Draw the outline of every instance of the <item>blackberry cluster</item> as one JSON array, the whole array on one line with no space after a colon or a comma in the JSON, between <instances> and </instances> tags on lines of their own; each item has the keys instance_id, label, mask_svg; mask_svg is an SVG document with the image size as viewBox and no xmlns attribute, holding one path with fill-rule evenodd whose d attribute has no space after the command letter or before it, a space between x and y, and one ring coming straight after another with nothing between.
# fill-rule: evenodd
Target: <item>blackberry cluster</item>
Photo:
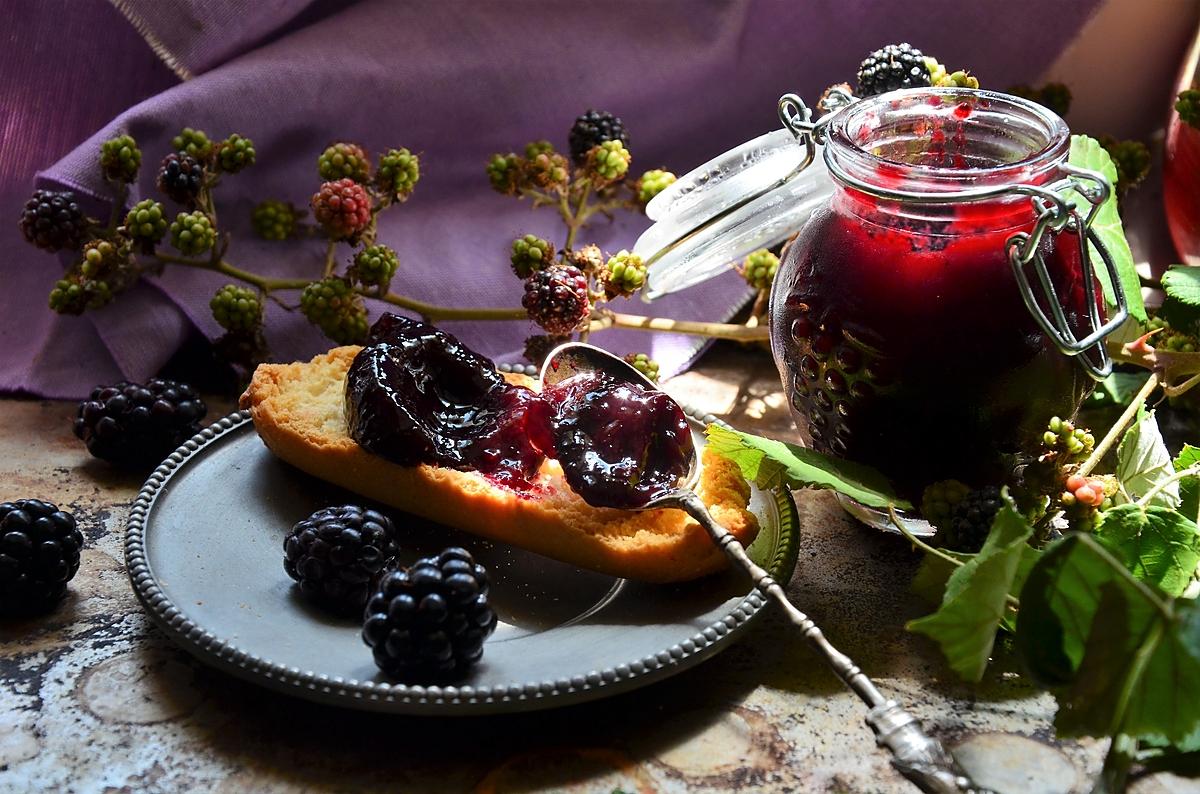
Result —
<instances>
[{"instance_id":1,"label":"blackberry cluster","mask_svg":"<svg viewBox=\"0 0 1200 794\"><path fill-rule=\"evenodd\" d=\"M354 505L323 508L295 525L284 541L284 569L306 596L339 612L348 613L361 612L380 572L396 557L395 529L391 520L379 512Z\"/></svg>"},{"instance_id":2,"label":"blackberry cluster","mask_svg":"<svg viewBox=\"0 0 1200 794\"><path fill-rule=\"evenodd\" d=\"M420 176L419 158L406 148L391 149L380 158L378 173L376 179L381 190L396 199L403 200L412 192Z\"/></svg>"},{"instance_id":3,"label":"blackberry cluster","mask_svg":"<svg viewBox=\"0 0 1200 794\"><path fill-rule=\"evenodd\" d=\"M386 674L396 679L439 678L463 673L482 657L484 640L496 630L497 618L488 601L488 578L485 568L475 562L469 552L460 548L448 548L435 557L421 558L408 569L392 571L383 576L377 590L368 601L362 635L365 643L372 648L376 664Z\"/></svg>"},{"instance_id":4,"label":"blackberry cluster","mask_svg":"<svg viewBox=\"0 0 1200 794\"><path fill-rule=\"evenodd\" d=\"M320 327L323 333L336 343L344 345L362 343L367 337L368 326L367 313L361 298L353 289L350 283L341 277L332 276L323 280L310 283L301 293L300 304L301 311L308 320Z\"/></svg>"},{"instance_id":5,"label":"blackberry cluster","mask_svg":"<svg viewBox=\"0 0 1200 794\"><path fill-rule=\"evenodd\" d=\"M168 227L163 205L152 199L146 199L134 205L127 215L125 221L126 233L135 240L151 245L157 244L162 238Z\"/></svg>"},{"instance_id":6,"label":"blackberry cluster","mask_svg":"<svg viewBox=\"0 0 1200 794\"><path fill-rule=\"evenodd\" d=\"M295 209L290 203L274 200L265 200L256 205L252 213L251 223L256 233L265 240L284 240L289 238L295 233L297 214Z\"/></svg>"},{"instance_id":7,"label":"blackberry cluster","mask_svg":"<svg viewBox=\"0 0 1200 794\"><path fill-rule=\"evenodd\" d=\"M525 171L530 182L536 187L547 190L564 190L569 182L569 166L565 157L552 150L546 152L542 152L526 160Z\"/></svg>"},{"instance_id":8,"label":"blackberry cluster","mask_svg":"<svg viewBox=\"0 0 1200 794\"><path fill-rule=\"evenodd\" d=\"M1082 460L1092 453L1095 443L1094 435L1085 428L1076 427L1074 423L1056 416L1051 418L1043 437L1043 445L1048 452L1058 453L1059 457L1057 461L1060 465L1064 463Z\"/></svg>"},{"instance_id":9,"label":"blackberry cluster","mask_svg":"<svg viewBox=\"0 0 1200 794\"><path fill-rule=\"evenodd\" d=\"M625 356L624 360L632 365L640 372L653 382L658 383L660 368L659 364L644 353L632 353Z\"/></svg>"},{"instance_id":10,"label":"blackberry cluster","mask_svg":"<svg viewBox=\"0 0 1200 794\"><path fill-rule=\"evenodd\" d=\"M514 152L506 155L494 154L485 169L492 188L503 195L517 195L520 177L521 165L520 159Z\"/></svg>"},{"instance_id":11,"label":"blackberry cluster","mask_svg":"<svg viewBox=\"0 0 1200 794\"><path fill-rule=\"evenodd\" d=\"M1174 107L1183 122L1200 129L1200 89L1188 89L1178 93Z\"/></svg>"},{"instance_id":12,"label":"blackberry cluster","mask_svg":"<svg viewBox=\"0 0 1200 794\"><path fill-rule=\"evenodd\" d=\"M194 203L203 185L204 179L204 168L196 158L188 154L171 153L164 158L160 166L157 183L159 190L178 203L190 206Z\"/></svg>"},{"instance_id":13,"label":"blackberry cluster","mask_svg":"<svg viewBox=\"0 0 1200 794\"><path fill-rule=\"evenodd\" d=\"M112 281L120 279L122 270L128 261L128 249L122 248L108 240L99 239L89 242L84 248L79 270L84 279L90 281L104 281L111 289Z\"/></svg>"},{"instance_id":14,"label":"blackberry cluster","mask_svg":"<svg viewBox=\"0 0 1200 794\"><path fill-rule=\"evenodd\" d=\"M50 309L60 314L78 315L89 309L96 309L108 304L114 298L111 288L107 281L86 278L81 272L76 271L57 281L49 294L48 304Z\"/></svg>"},{"instance_id":15,"label":"blackberry cluster","mask_svg":"<svg viewBox=\"0 0 1200 794\"><path fill-rule=\"evenodd\" d=\"M1117 187L1122 191L1127 191L1142 182L1148 174L1151 166L1152 156L1146 144L1137 140L1119 140L1107 135L1099 137L1099 141L1112 160L1117 172Z\"/></svg>"},{"instance_id":16,"label":"blackberry cluster","mask_svg":"<svg viewBox=\"0 0 1200 794\"><path fill-rule=\"evenodd\" d=\"M376 286L385 291L399 266L398 255L393 249L385 245L378 244L365 247L355 255L351 269L353 277L364 285Z\"/></svg>"},{"instance_id":17,"label":"blackberry cluster","mask_svg":"<svg viewBox=\"0 0 1200 794\"><path fill-rule=\"evenodd\" d=\"M621 250L608 260L603 276L603 281L606 295L610 300L616 297L630 296L637 292L645 283L647 268L640 256L625 250Z\"/></svg>"},{"instance_id":18,"label":"blackberry cluster","mask_svg":"<svg viewBox=\"0 0 1200 794\"><path fill-rule=\"evenodd\" d=\"M957 504L952 511L946 539L945 546L953 550L966 553L976 553L980 551L991 529L993 521L1003 504L1000 489L994 486L989 486L972 491Z\"/></svg>"},{"instance_id":19,"label":"blackberry cluster","mask_svg":"<svg viewBox=\"0 0 1200 794\"><path fill-rule=\"evenodd\" d=\"M217 163L220 170L229 173L236 173L253 164L256 159L256 153L252 140L237 134L232 134L220 144L218 150Z\"/></svg>"},{"instance_id":20,"label":"blackberry cluster","mask_svg":"<svg viewBox=\"0 0 1200 794\"><path fill-rule=\"evenodd\" d=\"M739 272L750 286L760 291L769 290L778 269L780 261L778 256L766 249L760 249L749 254L740 267Z\"/></svg>"},{"instance_id":21,"label":"blackberry cluster","mask_svg":"<svg viewBox=\"0 0 1200 794\"><path fill-rule=\"evenodd\" d=\"M337 180L325 182L311 200L314 216L333 240L353 240L367 228L372 218L372 202L365 188L349 177Z\"/></svg>"},{"instance_id":22,"label":"blackberry cluster","mask_svg":"<svg viewBox=\"0 0 1200 794\"><path fill-rule=\"evenodd\" d=\"M920 508L921 514L930 524L940 529L948 529L953 511L970 492L970 488L962 482L955 480L944 480L932 484L926 487L923 493Z\"/></svg>"},{"instance_id":23,"label":"blackberry cluster","mask_svg":"<svg viewBox=\"0 0 1200 794\"><path fill-rule=\"evenodd\" d=\"M577 268L569 265L554 265L534 273L525 282L525 292L522 302L531 319L552 335L568 335L590 314L590 306L587 277Z\"/></svg>"},{"instance_id":24,"label":"blackberry cluster","mask_svg":"<svg viewBox=\"0 0 1200 794\"><path fill-rule=\"evenodd\" d=\"M259 294L254 290L233 284L227 284L220 288L210 300L210 309L216 322L227 331L244 334L253 332L261 326L263 306Z\"/></svg>"},{"instance_id":25,"label":"blackberry cluster","mask_svg":"<svg viewBox=\"0 0 1200 794\"><path fill-rule=\"evenodd\" d=\"M27 242L53 252L65 248L77 249L87 234L88 223L73 193L37 190L24 206L18 223Z\"/></svg>"},{"instance_id":26,"label":"blackberry cluster","mask_svg":"<svg viewBox=\"0 0 1200 794\"><path fill-rule=\"evenodd\" d=\"M544 139L527 143L524 150L525 159L532 159L543 153L553 153L555 149L552 143L547 140Z\"/></svg>"},{"instance_id":27,"label":"blackberry cluster","mask_svg":"<svg viewBox=\"0 0 1200 794\"><path fill-rule=\"evenodd\" d=\"M523 356L534 365L540 367L550 352L559 346L570 340L569 336L534 335L527 338L524 343L523 350Z\"/></svg>"},{"instance_id":28,"label":"blackberry cluster","mask_svg":"<svg viewBox=\"0 0 1200 794\"><path fill-rule=\"evenodd\" d=\"M136 179L141 162L141 153L134 139L128 135L122 135L104 142L101 146L100 166L102 172L107 179L117 182L131 183Z\"/></svg>"},{"instance_id":29,"label":"blackberry cluster","mask_svg":"<svg viewBox=\"0 0 1200 794\"><path fill-rule=\"evenodd\" d=\"M205 132L188 127L185 127L179 134L173 137L171 143L172 147L178 154L190 156L199 161L206 161L212 152L213 144Z\"/></svg>"},{"instance_id":30,"label":"blackberry cluster","mask_svg":"<svg viewBox=\"0 0 1200 794\"><path fill-rule=\"evenodd\" d=\"M538 237L532 234L528 234L514 240L512 244L510 259L513 271L518 278L525 279L531 276L535 272L543 269L553 261L556 251L555 246L547 240Z\"/></svg>"},{"instance_id":31,"label":"blackberry cluster","mask_svg":"<svg viewBox=\"0 0 1200 794\"><path fill-rule=\"evenodd\" d=\"M646 171L639 180L636 187L639 200L643 205L647 203L677 180L676 174L660 169Z\"/></svg>"},{"instance_id":32,"label":"blackberry cluster","mask_svg":"<svg viewBox=\"0 0 1200 794\"><path fill-rule=\"evenodd\" d=\"M588 153L595 147L610 141L618 141L627 147L629 143L629 137L621 120L607 112L590 109L575 120L569 134L569 150L574 163L581 166L588 158Z\"/></svg>"},{"instance_id":33,"label":"blackberry cluster","mask_svg":"<svg viewBox=\"0 0 1200 794\"><path fill-rule=\"evenodd\" d=\"M67 584L77 572L84 540L72 515L45 501L34 499L23 499L15 502L0 503L0 614L27 615L46 611L57 603L66 591Z\"/></svg>"},{"instance_id":34,"label":"blackberry cluster","mask_svg":"<svg viewBox=\"0 0 1200 794\"><path fill-rule=\"evenodd\" d=\"M138 467L156 465L178 446L200 430L200 421L206 413L206 406L191 386L170 380L152 379L144 385L126 382L94 389L88 399L80 403L74 425L74 434L85 442L91 455L117 464Z\"/></svg>"},{"instance_id":35,"label":"blackberry cluster","mask_svg":"<svg viewBox=\"0 0 1200 794\"><path fill-rule=\"evenodd\" d=\"M212 249L216 239L216 232L210 219L200 210L189 213L180 213L170 225L171 245L186 256L196 256Z\"/></svg>"},{"instance_id":36,"label":"blackberry cluster","mask_svg":"<svg viewBox=\"0 0 1200 794\"><path fill-rule=\"evenodd\" d=\"M347 178L357 182L366 182L369 177L370 167L369 156L363 147L353 143L339 142L328 146L318 158L318 173L324 181L333 181Z\"/></svg>"},{"instance_id":37,"label":"blackberry cluster","mask_svg":"<svg viewBox=\"0 0 1200 794\"><path fill-rule=\"evenodd\" d=\"M594 148L588 156L587 167L593 174L601 180L613 181L622 178L627 172L632 160L631 155L622 142L614 140L605 142Z\"/></svg>"},{"instance_id":38,"label":"blackberry cluster","mask_svg":"<svg viewBox=\"0 0 1200 794\"><path fill-rule=\"evenodd\" d=\"M857 76L859 97L868 97L904 88L927 87L931 85L931 75L929 67L922 53L907 43L896 45L888 45L870 54L862 61Z\"/></svg>"}]
</instances>

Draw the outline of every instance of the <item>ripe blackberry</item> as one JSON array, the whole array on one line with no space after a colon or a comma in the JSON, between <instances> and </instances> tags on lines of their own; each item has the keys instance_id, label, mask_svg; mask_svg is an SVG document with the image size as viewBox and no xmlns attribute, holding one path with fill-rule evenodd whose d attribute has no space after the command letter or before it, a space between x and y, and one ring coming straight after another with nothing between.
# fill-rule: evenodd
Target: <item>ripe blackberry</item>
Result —
<instances>
[{"instance_id":1,"label":"ripe blackberry","mask_svg":"<svg viewBox=\"0 0 1200 794\"><path fill-rule=\"evenodd\" d=\"M379 166L376 180L379 187L383 192L398 200L404 200L411 194L420 176L419 157L405 148L390 150L380 157Z\"/></svg>"},{"instance_id":2,"label":"ripe blackberry","mask_svg":"<svg viewBox=\"0 0 1200 794\"><path fill-rule=\"evenodd\" d=\"M0 614L25 615L46 611L57 603L65 592L67 583L77 573L84 539L72 515L60 510L55 504L35 499L23 499L15 502L0 503Z\"/></svg>"},{"instance_id":3,"label":"ripe blackberry","mask_svg":"<svg viewBox=\"0 0 1200 794\"><path fill-rule=\"evenodd\" d=\"M647 203L678 179L675 174L666 170L654 169L644 173L636 185L639 201L643 204Z\"/></svg>"},{"instance_id":4,"label":"ripe blackberry","mask_svg":"<svg viewBox=\"0 0 1200 794\"><path fill-rule=\"evenodd\" d=\"M747 256L738 271L750 286L758 290L768 290L771 286L780 262L779 257L766 249L758 249Z\"/></svg>"},{"instance_id":5,"label":"ripe blackberry","mask_svg":"<svg viewBox=\"0 0 1200 794\"><path fill-rule=\"evenodd\" d=\"M492 188L503 195L514 195L518 193L521 170L521 159L513 152L506 155L494 154L486 167L486 172Z\"/></svg>"},{"instance_id":6,"label":"ripe blackberry","mask_svg":"<svg viewBox=\"0 0 1200 794\"><path fill-rule=\"evenodd\" d=\"M624 360L633 366L640 372L653 382L657 383L659 379L660 366L657 362L650 358L648 354L644 353L632 353L625 356Z\"/></svg>"},{"instance_id":7,"label":"ripe blackberry","mask_svg":"<svg viewBox=\"0 0 1200 794\"><path fill-rule=\"evenodd\" d=\"M101 143L100 167L102 172L107 179L117 182L132 182L136 179L141 161L141 153L134 139L128 135L122 135Z\"/></svg>"},{"instance_id":8,"label":"ripe blackberry","mask_svg":"<svg viewBox=\"0 0 1200 794\"><path fill-rule=\"evenodd\" d=\"M867 97L903 88L928 87L931 83L930 69L922 53L907 43L896 45L888 45L870 54L863 60L857 74L859 97Z\"/></svg>"},{"instance_id":9,"label":"ripe blackberry","mask_svg":"<svg viewBox=\"0 0 1200 794\"><path fill-rule=\"evenodd\" d=\"M597 146L589 153L587 161L587 170L596 181L612 181L622 178L627 172L633 157L620 141L608 141Z\"/></svg>"},{"instance_id":10,"label":"ripe blackberry","mask_svg":"<svg viewBox=\"0 0 1200 794\"><path fill-rule=\"evenodd\" d=\"M193 204L203 185L204 177L204 168L195 157L187 154L171 153L164 158L160 166L157 183L159 190L178 203L189 206Z\"/></svg>"},{"instance_id":11,"label":"ripe blackberry","mask_svg":"<svg viewBox=\"0 0 1200 794\"><path fill-rule=\"evenodd\" d=\"M211 221L201 210L189 213L179 213L170 226L171 244L182 253L189 256L195 256L210 250L215 243L216 233Z\"/></svg>"},{"instance_id":12,"label":"ripe blackberry","mask_svg":"<svg viewBox=\"0 0 1200 794\"><path fill-rule=\"evenodd\" d=\"M570 340L570 336L533 335L525 339L523 350L523 355L531 364L540 367L549 353L556 348Z\"/></svg>"},{"instance_id":13,"label":"ripe blackberry","mask_svg":"<svg viewBox=\"0 0 1200 794\"><path fill-rule=\"evenodd\" d=\"M237 134L233 134L219 144L217 151L217 163L220 170L229 173L236 173L253 164L256 159L256 152L253 143L250 139Z\"/></svg>"},{"instance_id":14,"label":"ripe blackberry","mask_svg":"<svg viewBox=\"0 0 1200 794\"><path fill-rule=\"evenodd\" d=\"M369 176L370 164L369 156L363 147L357 144L345 142L337 142L327 147L318 159L318 173L324 181L333 181L348 178L357 182L366 182Z\"/></svg>"},{"instance_id":15,"label":"ripe blackberry","mask_svg":"<svg viewBox=\"0 0 1200 794\"><path fill-rule=\"evenodd\" d=\"M177 153L190 156L200 161L206 160L212 152L214 146L205 132L188 127L185 127L178 135L174 136L171 142L172 147Z\"/></svg>"},{"instance_id":16,"label":"ripe blackberry","mask_svg":"<svg viewBox=\"0 0 1200 794\"><path fill-rule=\"evenodd\" d=\"M319 191L313 195L311 202L315 218L333 240L353 240L366 229L372 218L372 205L370 197L365 188L349 177L323 183Z\"/></svg>"},{"instance_id":17,"label":"ripe blackberry","mask_svg":"<svg viewBox=\"0 0 1200 794\"><path fill-rule=\"evenodd\" d=\"M40 248L52 251L68 248L78 248L87 233L88 223L73 193L44 190L37 190L26 203L22 211L19 224L26 241Z\"/></svg>"},{"instance_id":18,"label":"ripe blackberry","mask_svg":"<svg viewBox=\"0 0 1200 794\"><path fill-rule=\"evenodd\" d=\"M647 270L641 256L622 249L607 261L607 265L602 277L606 294L609 300L617 297L633 295L642 287L645 281Z\"/></svg>"},{"instance_id":19,"label":"ripe blackberry","mask_svg":"<svg viewBox=\"0 0 1200 794\"><path fill-rule=\"evenodd\" d=\"M385 291L399 266L398 255L393 249L385 245L378 244L363 248L355 255L351 269L351 273L354 279L367 286L376 286Z\"/></svg>"},{"instance_id":20,"label":"ripe blackberry","mask_svg":"<svg viewBox=\"0 0 1200 794\"><path fill-rule=\"evenodd\" d=\"M361 343L367 338L368 323L366 310L361 298L344 278L332 276L323 280L310 283L301 293L300 306L303 315L322 330L325 335L335 342L344 345Z\"/></svg>"},{"instance_id":21,"label":"ripe blackberry","mask_svg":"<svg viewBox=\"0 0 1200 794\"><path fill-rule=\"evenodd\" d=\"M285 570L307 597L343 613L361 613L377 577L398 553L394 525L390 519L378 512L355 505L322 508L295 525L283 544Z\"/></svg>"},{"instance_id":22,"label":"ripe blackberry","mask_svg":"<svg viewBox=\"0 0 1200 794\"><path fill-rule=\"evenodd\" d=\"M627 147L629 143L629 138L621 120L607 112L590 109L575 120L569 134L569 147L572 161L581 166L587 159L589 150L607 141L619 141Z\"/></svg>"},{"instance_id":23,"label":"ripe blackberry","mask_svg":"<svg viewBox=\"0 0 1200 794\"><path fill-rule=\"evenodd\" d=\"M86 443L88 450L94 456L120 465L143 467L156 465L181 444L200 430L200 421L206 413L206 405L190 385L162 379L152 379L144 385L127 382L95 388L87 400L80 402L74 425L74 434Z\"/></svg>"},{"instance_id":24,"label":"ripe blackberry","mask_svg":"<svg viewBox=\"0 0 1200 794\"><path fill-rule=\"evenodd\" d=\"M217 291L210 301L210 309L217 323L228 331L236 333L251 333L261 326L263 306L259 294L254 290L232 284L226 284Z\"/></svg>"},{"instance_id":25,"label":"ripe blackberry","mask_svg":"<svg viewBox=\"0 0 1200 794\"><path fill-rule=\"evenodd\" d=\"M512 244L510 261L514 272L518 278L526 279L535 272L543 269L552 262L557 249L552 243L533 234L528 234L514 240Z\"/></svg>"},{"instance_id":26,"label":"ripe blackberry","mask_svg":"<svg viewBox=\"0 0 1200 794\"><path fill-rule=\"evenodd\" d=\"M292 236L296 227L297 212L291 204L275 200L265 200L256 205L252 213L251 223L256 233L265 240L285 240Z\"/></svg>"},{"instance_id":27,"label":"ripe blackberry","mask_svg":"<svg viewBox=\"0 0 1200 794\"><path fill-rule=\"evenodd\" d=\"M951 514L945 546L953 550L968 553L977 553L982 547L991 529L992 522L1003 504L999 487L989 486L972 491L955 506Z\"/></svg>"},{"instance_id":28,"label":"ripe blackberry","mask_svg":"<svg viewBox=\"0 0 1200 794\"><path fill-rule=\"evenodd\" d=\"M125 225L126 233L135 240L153 245L159 242L168 228L163 205L152 199L146 199L135 204L126 216Z\"/></svg>"},{"instance_id":29,"label":"ripe blackberry","mask_svg":"<svg viewBox=\"0 0 1200 794\"><path fill-rule=\"evenodd\" d=\"M590 309L588 280L578 268L568 265L555 265L534 273L525 282L525 293L521 303L531 318L551 335L568 335L589 316Z\"/></svg>"},{"instance_id":30,"label":"ripe blackberry","mask_svg":"<svg viewBox=\"0 0 1200 794\"><path fill-rule=\"evenodd\" d=\"M373 649L375 663L387 675L397 679L438 678L463 673L482 657L484 640L495 631L498 619L488 603L488 579L486 570L463 548L448 548L435 557L418 559L410 568L385 573L367 604L362 634L364 642Z\"/></svg>"}]
</instances>

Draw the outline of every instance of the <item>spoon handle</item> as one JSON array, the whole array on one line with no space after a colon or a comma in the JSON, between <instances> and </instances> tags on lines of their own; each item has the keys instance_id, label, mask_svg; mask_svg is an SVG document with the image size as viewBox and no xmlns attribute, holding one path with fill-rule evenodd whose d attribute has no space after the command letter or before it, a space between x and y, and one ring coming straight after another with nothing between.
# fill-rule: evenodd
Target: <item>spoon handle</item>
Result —
<instances>
[{"instance_id":1,"label":"spoon handle","mask_svg":"<svg viewBox=\"0 0 1200 794\"><path fill-rule=\"evenodd\" d=\"M695 519L733 562L749 574L757 588L781 606L790 621L802 630L810 645L818 651L841 680L871 708L865 720L875 733L878 744L887 746L892 753L894 767L923 791L935 794L960 794L967 792L986 794L986 790L975 787L957 768L951 756L937 740L926 735L918 722L897 703L884 697L874 684L852 660L833 646L814 622L789 601L783 587L751 559L736 538L712 518L700 497L690 490L678 495L678 506Z\"/></svg>"}]
</instances>

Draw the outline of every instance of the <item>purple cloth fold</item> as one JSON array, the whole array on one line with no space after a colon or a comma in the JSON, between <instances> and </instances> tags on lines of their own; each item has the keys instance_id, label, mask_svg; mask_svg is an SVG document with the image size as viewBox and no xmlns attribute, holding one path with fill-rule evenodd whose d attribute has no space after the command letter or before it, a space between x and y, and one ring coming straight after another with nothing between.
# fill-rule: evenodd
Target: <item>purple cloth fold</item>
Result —
<instances>
[{"instance_id":1,"label":"purple cloth fold","mask_svg":"<svg viewBox=\"0 0 1200 794\"><path fill-rule=\"evenodd\" d=\"M319 274L324 253L320 241L264 242L249 231L249 211L260 198L280 198L304 207L319 185L315 159L329 141L359 141L373 152L404 145L422 156L422 178L410 202L380 216L379 240L397 249L402 263L392 289L422 300L460 306L520 306L521 287L506 263L512 238L531 231L561 243L564 234L555 214L491 192L483 168L491 153L518 150L529 140L547 137L561 149L574 116L592 106L621 115L630 132L635 172L662 166L681 173L733 145L776 126L775 99L789 89L814 98L829 84L850 79L864 53L891 41L908 39L953 67L968 65L989 87L1034 80L1082 25L1098 0L1078 0L1047 6L1038 0L972 5L940 0L904 15L885 2L616 2L575 7L552 1L463 5L433 0L363 2L332 12L333 4L120 0L119 6L196 77L166 88L162 66L149 61L158 92L123 112L37 177L41 186L68 186L86 195L100 218L108 216L95 163L100 142L122 131L134 135L144 152L143 171L130 200L155 196L154 173L174 134L186 124L219 139L235 131L254 139L259 162L241 174L225 178L216 195L221 226L235 235L228 259L246 269L293 277ZM15 273L0 321L0 390L76 398L98 382L151 376L195 328L213 339L220 331L209 314L208 299L228 278L175 265L85 317L56 317L44 305L60 264L22 243L10 225L5 273ZM726 319L749 295L733 273L653 304L614 301L615 310L692 319ZM592 338L617 352L647 351L670 373L687 364L699 349L701 339L609 329ZM330 345L302 316L269 305L266 332L275 359L304 358ZM522 321L449 323L445 326L485 355L514 361L534 325ZM630 246L647 221L627 214L612 222L601 219L579 236L610 251ZM99 90L113 80L138 79L138 69L109 62L91 72L56 73L56 80L87 80ZM21 140L33 140L55 111L42 107L16 121ZM14 217L30 186L8 173L2 193ZM119 55L154 58L126 22ZM38 64L2 55L7 83ZM88 5L63 4L69 18L116 13ZM69 25L57 35L83 37L83 31ZM29 9L46 23L45 5ZM230 23L249 13L244 30ZM0 140L1 165L11 145ZM368 301L373 318L384 304Z\"/></svg>"}]
</instances>

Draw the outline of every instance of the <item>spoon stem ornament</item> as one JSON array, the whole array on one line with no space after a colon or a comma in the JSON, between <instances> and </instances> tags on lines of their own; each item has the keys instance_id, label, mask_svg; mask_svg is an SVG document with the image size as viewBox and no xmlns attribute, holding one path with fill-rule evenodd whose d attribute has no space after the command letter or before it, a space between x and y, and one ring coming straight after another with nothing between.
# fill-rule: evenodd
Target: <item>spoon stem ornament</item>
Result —
<instances>
[{"instance_id":1,"label":"spoon stem ornament","mask_svg":"<svg viewBox=\"0 0 1200 794\"><path fill-rule=\"evenodd\" d=\"M643 503L633 507L628 504L606 504L602 506L641 510L672 508L682 510L699 523L734 565L748 574L756 587L781 607L792 624L800 628L808 642L824 659L837 676L870 708L865 720L875 734L878 745L887 747L897 770L920 789L931 794L964 793L987 794L986 790L975 787L958 769L949 752L935 739L925 734L918 721L896 702L885 697L863 671L848 657L833 646L814 622L790 602L782 586L765 570L753 561L733 534L714 520L700 497L689 485L697 480L698 466L694 453L690 456L690 469L675 487L656 494ZM543 389L579 375L600 375L638 386L648 391L657 391L657 387L629 364L604 350L584 343L568 343L552 351L543 365L541 376ZM589 494L581 494L590 503Z\"/></svg>"}]
</instances>

